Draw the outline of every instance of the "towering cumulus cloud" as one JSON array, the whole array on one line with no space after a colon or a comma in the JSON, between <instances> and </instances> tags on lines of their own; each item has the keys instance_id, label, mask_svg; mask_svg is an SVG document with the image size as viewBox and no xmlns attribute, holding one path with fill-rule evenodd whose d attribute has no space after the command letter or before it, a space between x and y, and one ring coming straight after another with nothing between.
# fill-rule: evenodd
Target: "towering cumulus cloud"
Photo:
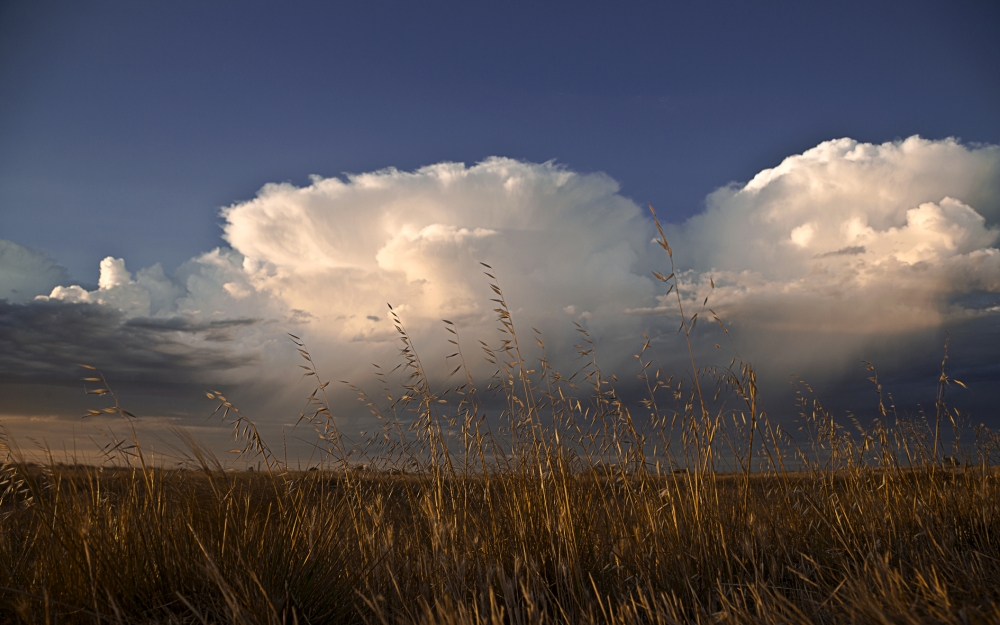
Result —
<instances>
[{"instance_id":1,"label":"towering cumulus cloud","mask_svg":"<svg viewBox=\"0 0 1000 625\"><path fill-rule=\"evenodd\" d=\"M351 339L373 336L385 331L386 301L401 306L409 323L446 318L476 323L493 318L489 292L479 261L494 265L510 299L536 319L570 314L615 316L621 312L621 302L641 301L654 293L640 263L646 251L649 229L638 206L617 194L619 185L602 175L579 175L551 164L534 165L495 157L472 167L447 162L405 174L393 169L341 179L317 179L308 188L268 184L254 200L226 209L225 237L243 256L256 286L277 294L292 308L309 312L323 333Z\"/></svg>"},{"instance_id":2,"label":"towering cumulus cloud","mask_svg":"<svg viewBox=\"0 0 1000 625\"><path fill-rule=\"evenodd\" d=\"M680 256L698 271L688 276L693 300L709 292L708 277L715 277L714 310L745 324L792 330L846 334L895 333L930 327L996 312L1000 287L1000 252L996 249L1000 216L1000 151L996 146L967 148L953 140L931 141L913 137L901 142L872 145L845 139L826 142L755 176L749 183L721 188L708 197L706 211L670 230Z\"/></svg>"},{"instance_id":3,"label":"towering cumulus cloud","mask_svg":"<svg viewBox=\"0 0 1000 625\"><path fill-rule=\"evenodd\" d=\"M157 266L130 274L122 259L104 259L97 291L59 285L48 298L111 307L135 324L185 333L187 343L211 339L197 328L227 327L231 348L274 357L270 347L286 330L304 334L324 355L332 376L365 377L358 364L392 356L395 337L385 304L396 306L419 345L441 344L440 318L454 320L469 339L495 340L492 296L479 261L493 265L523 330L534 325L545 330L556 359L572 357L573 320L607 340L610 360L628 360L642 333L677 328L672 306L650 274L666 260L652 243L655 231L644 210L618 193L618 184L602 174L581 175L555 165L492 158L473 166L447 162L406 173L391 169L343 178L314 178L310 185L267 184L255 198L224 209L224 236L230 246L194 258L170 276ZM934 141L915 138L875 146L845 139L826 142L758 174L747 184L733 184L708 195L705 210L684 223L667 228L683 278L682 293L693 306L710 296L709 306L749 337L775 332L803 337L834 336L828 349L853 349L875 334L896 336L997 314L1000 274L997 225L1000 220L1000 150L995 146L965 146L954 140ZM35 259L41 286L52 277L47 261ZM830 352L815 356L830 361Z\"/></svg>"}]
</instances>

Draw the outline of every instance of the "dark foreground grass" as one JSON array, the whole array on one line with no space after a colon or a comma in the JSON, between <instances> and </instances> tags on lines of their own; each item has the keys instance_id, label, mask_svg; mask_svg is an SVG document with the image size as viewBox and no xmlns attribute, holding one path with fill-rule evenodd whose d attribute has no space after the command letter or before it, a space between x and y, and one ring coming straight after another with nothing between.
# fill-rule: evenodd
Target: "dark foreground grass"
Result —
<instances>
[{"instance_id":1,"label":"dark foreground grass","mask_svg":"<svg viewBox=\"0 0 1000 625\"><path fill-rule=\"evenodd\" d=\"M0 618L5 622L237 623L406 622L617 622L621 623L1000 622L1000 554L997 475L993 469L894 471L856 468L835 473L800 472L762 477L680 474L537 473L529 469L466 478L321 471L275 475L188 470L127 470L51 466L17 468L30 504L8 505L0 525Z\"/></svg>"},{"instance_id":2,"label":"dark foreground grass","mask_svg":"<svg viewBox=\"0 0 1000 625\"><path fill-rule=\"evenodd\" d=\"M113 443L102 466L31 465L5 437L0 522L0 623L1000 623L1000 495L996 435L980 427L966 442L956 436L946 457L941 427L960 433L960 417L939 398L934 415L913 422L899 419L879 401L877 418L867 427L842 428L816 401L803 402L798 442L769 420L758 404L753 371L748 365L710 371L694 369L685 388L661 375L643 347L637 357L649 398L629 409L592 360L576 377L562 378L542 357L531 363L523 356L509 311L497 285L497 311L504 339L498 348L482 347L498 373L480 390L456 349L460 385L435 393L399 320L406 380L398 391L379 373L380 403L360 394L380 424L363 443L352 444L340 433L309 354L301 344L307 374L318 378L304 422L316 429L319 470L296 473L277 459L251 422L220 394L211 393L257 471L228 471L186 434L188 469L172 469L141 450L134 436ZM92 371L93 392L115 400L108 407L134 435L135 424L99 373ZM701 391L711 380L719 394L707 399ZM583 332L581 354L593 356Z\"/></svg>"}]
</instances>

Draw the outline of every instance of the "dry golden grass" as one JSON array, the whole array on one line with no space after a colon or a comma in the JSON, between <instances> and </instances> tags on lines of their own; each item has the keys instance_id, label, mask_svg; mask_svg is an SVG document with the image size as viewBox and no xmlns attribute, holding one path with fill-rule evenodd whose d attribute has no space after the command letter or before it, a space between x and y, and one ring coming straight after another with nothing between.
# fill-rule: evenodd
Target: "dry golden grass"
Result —
<instances>
[{"instance_id":1,"label":"dry golden grass","mask_svg":"<svg viewBox=\"0 0 1000 625\"><path fill-rule=\"evenodd\" d=\"M995 464L1000 440L984 428L957 450L965 454L961 465L944 460L941 426L957 424L942 395L930 421L899 421L879 403L879 418L866 428L844 428L805 393L799 445L759 407L752 367L693 371L687 388L660 374L645 345L637 356L649 395L640 407L628 408L595 363L588 336L581 330L581 353L591 361L576 377L562 377L544 360L527 360L496 278L493 282L498 319L505 336L499 347L481 346L498 373L481 389L465 366L457 332L451 323L459 385L435 392L398 317L406 382L397 390L379 373L380 402L357 390L380 424L364 444L350 444L338 429L312 358L296 337L308 373L318 380L304 421L316 429L321 470L293 472L273 453L254 426L221 393L210 393L258 472L231 472L188 436L189 469L166 469L133 441L117 441L101 466L32 465L6 437L0 517L0 621L14 623L815 623L1000 623L1000 492ZM114 400L107 410L133 426L101 374L92 372L93 391ZM741 408L723 410L703 392L709 383ZM683 337L688 338L693 320L684 316ZM676 288L672 273L661 280Z\"/></svg>"}]
</instances>

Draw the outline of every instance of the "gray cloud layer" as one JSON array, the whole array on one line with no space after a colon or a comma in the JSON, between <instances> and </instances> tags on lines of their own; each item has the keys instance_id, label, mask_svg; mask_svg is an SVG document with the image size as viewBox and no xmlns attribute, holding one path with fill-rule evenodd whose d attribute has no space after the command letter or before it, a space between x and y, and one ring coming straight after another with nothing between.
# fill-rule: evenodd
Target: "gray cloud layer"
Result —
<instances>
[{"instance_id":1,"label":"gray cloud layer","mask_svg":"<svg viewBox=\"0 0 1000 625\"><path fill-rule=\"evenodd\" d=\"M227 371L255 366L260 358L258 354L242 352L229 347L235 330L258 323L253 318L199 323L175 317L167 319L131 318L109 306L48 300L17 304L0 301L0 374L6 382L38 383L60 385L76 385L81 373L76 364L100 364L108 375L121 382L136 382L149 385L204 382L206 374L223 379Z\"/></svg>"}]
</instances>

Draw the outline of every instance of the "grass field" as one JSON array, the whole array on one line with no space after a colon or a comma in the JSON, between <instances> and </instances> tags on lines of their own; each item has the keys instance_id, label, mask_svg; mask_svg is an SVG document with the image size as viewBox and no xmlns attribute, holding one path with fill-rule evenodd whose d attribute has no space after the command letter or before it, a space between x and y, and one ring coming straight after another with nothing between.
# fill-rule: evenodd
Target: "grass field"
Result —
<instances>
[{"instance_id":1,"label":"grass field","mask_svg":"<svg viewBox=\"0 0 1000 625\"><path fill-rule=\"evenodd\" d=\"M0 621L34 623L923 623L1000 623L1000 490L996 465L1000 438L982 427L964 440L941 432L960 425L941 395L934 415L906 422L878 402L878 419L866 426L839 423L805 393L796 437L770 421L757 400L753 367L739 363L727 370L693 368L684 385L660 372L643 347L638 356L648 397L630 408L617 397L614 381L591 363L574 378L559 376L545 360L527 361L499 286L495 308L506 339L484 353L499 372L480 389L461 361L458 386L435 391L398 318L406 382L396 389L380 374L378 400L359 392L377 425L364 442L350 443L340 432L311 357L300 342L306 372L318 380L304 421L317 431L317 470L292 471L227 397L210 393L240 444L242 459L258 469L231 471L184 432L188 463L180 470L139 448L134 422L98 370L86 372L94 393L109 399L107 410L131 433L106 450L102 465L29 463L11 440L4 439L3 492L0 501ZM592 356L586 333L581 333L582 356ZM731 400L719 410L715 391ZM942 366L941 388L950 383Z\"/></svg>"}]
</instances>

